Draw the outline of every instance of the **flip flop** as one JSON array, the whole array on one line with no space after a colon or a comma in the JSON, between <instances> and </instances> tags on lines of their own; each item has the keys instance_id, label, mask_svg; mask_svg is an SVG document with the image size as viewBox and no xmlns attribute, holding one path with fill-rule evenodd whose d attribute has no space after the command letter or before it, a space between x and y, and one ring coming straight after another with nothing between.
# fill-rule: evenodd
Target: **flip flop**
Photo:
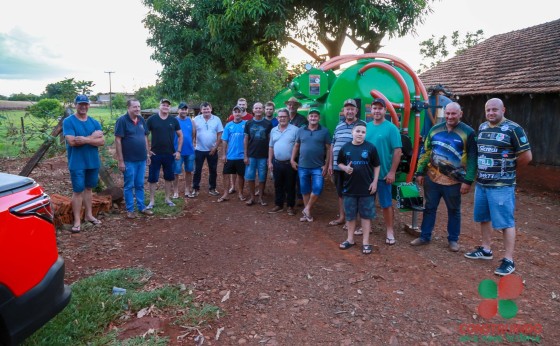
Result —
<instances>
[{"instance_id":1,"label":"flip flop","mask_svg":"<svg viewBox=\"0 0 560 346\"><path fill-rule=\"evenodd\" d=\"M328 226L336 226L344 224L344 221L333 220L328 223Z\"/></svg>"},{"instance_id":2,"label":"flip flop","mask_svg":"<svg viewBox=\"0 0 560 346\"><path fill-rule=\"evenodd\" d=\"M363 244L365 245L362 245L362 253L368 255L366 254L371 254L372 252L372 245L367 244Z\"/></svg>"},{"instance_id":3,"label":"flip flop","mask_svg":"<svg viewBox=\"0 0 560 346\"><path fill-rule=\"evenodd\" d=\"M100 225L102 222L99 220L95 218L91 220L85 220L88 222L94 225L95 226Z\"/></svg>"},{"instance_id":4,"label":"flip flop","mask_svg":"<svg viewBox=\"0 0 560 346\"><path fill-rule=\"evenodd\" d=\"M236 191L233 187L229 189L228 192L230 194L232 194L236 192Z\"/></svg>"},{"instance_id":5,"label":"flip flop","mask_svg":"<svg viewBox=\"0 0 560 346\"><path fill-rule=\"evenodd\" d=\"M261 198L258 203L262 206L266 206L269 204L266 202L264 202Z\"/></svg>"},{"instance_id":6,"label":"flip flop","mask_svg":"<svg viewBox=\"0 0 560 346\"><path fill-rule=\"evenodd\" d=\"M396 242L395 238L386 238L385 243L389 245L394 245Z\"/></svg>"},{"instance_id":7,"label":"flip flop","mask_svg":"<svg viewBox=\"0 0 560 346\"><path fill-rule=\"evenodd\" d=\"M171 201L166 201L165 203L170 207L174 207L176 206L175 203L174 203Z\"/></svg>"},{"instance_id":8,"label":"flip flop","mask_svg":"<svg viewBox=\"0 0 560 346\"><path fill-rule=\"evenodd\" d=\"M346 250L356 245L355 243L349 243L349 241L345 240L347 241L345 241L339 245L339 249L344 250Z\"/></svg>"},{"instance_id":9,"label":"flip flop","mask_svg":"<svg viewBox=\"0 0 560 346\"><path fill-rule=\"evenodd\" d=\"M221 197L216 201L219 203L226 201L229 201L229 198Z\"/></svg>"},{"instance_id":10,"label":"flip flop","mask_svg":"<svg viewBox=\"0 0 560 346\"><path fill-rule=\"evenodd\" d=\"M152 203L148 204L145 208L146 210L150 210L154 208L154 204L150 204Z\"/></svg>"},{"instance_id":11,"label":"flip flop","mask_svg":"<svg viewBox=\"0 0 560 346\"><path fill-rule=\"evenodd\" d=\"M81 231L81 227L79 224L78 226L74 226L71 228L71 232L74 233L79 233Z\"/></svg>"},{"instance_id":12,"label":"flip flop","mask_svg":"<svg viewBox=\"0 0 560 346\"><path fill-rule=\"evenodd\" d=\"M240 201L245 201L246 199L247 198L242 195L239 195L238 198Z\"/></svg>"},{"instance_id":13,"label":"flip flop","mask_svg":"<svg viewBox=\"0 0 560 346\"><path fill-rule=\"evenodd\" d=\"M174 193L172 197L172 199L178 199L179 197L178 193Z\"/></svg>"},{"instance_id":14,"label":"flip flop","mask_svg":"<svg viewBox=\"0 0 560 346\"><path fill-rule=\"evenodd\" d=\"M355 235L363 235L363 231L362 227L359 227L355 229L354 234Z\"/></svg>"},{"instance_id":15,"label":"flip flop","mask_svg":"<svg viewBox=\"0 0 560 346\"><path fill-rule=\"evenodd\" d=\"M252 200L250 200L245 203L247 206L251 206L255 204L254 200L250 199Z\"/></svg>"}]
</instances>

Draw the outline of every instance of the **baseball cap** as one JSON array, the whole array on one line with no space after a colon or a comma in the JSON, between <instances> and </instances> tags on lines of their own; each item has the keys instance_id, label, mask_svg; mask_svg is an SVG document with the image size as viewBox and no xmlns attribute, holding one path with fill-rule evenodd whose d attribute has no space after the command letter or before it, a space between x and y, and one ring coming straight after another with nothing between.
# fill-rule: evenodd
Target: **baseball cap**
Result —
<instances>
[{"instance_id":1,"label":"baseball cap","mask_svg":"<svg viewBox=\"0 0 560 346\"><path fill-rule=\"evenodd\" d=\"M347 99L344 103L344 107L348 105L350 105L356 107L357 107L357 104L355 100L353 99Z\"/></svg>"},{"instance_id":2,"label":"baseball cap","mask_svg":"<svg viewBox=\"0 0 560 346\"><path fill-rule=\"evenodd\" d=\"M309 112L307 112L309 113L307 114L316 113L320 115L320 113L319 109L315 108L311 108Z\"/></svg>"},{"instance_id":3,"label":"baseball cap","mask_svg":"<svg viewBox=\"0 0 560 346\"><path fill-rule=\"evenodd\" d=\"M373 100L371 104L372 104L372 105L376 103L382 104L381 105L385 108L386 108L386 104L384 100L380 98L376 98L374 99Z\"/></svg>"},{"instance_id":4,"label":"baseball cap","mask_svg":"<svg viewBox=\"0 0 560 346\"><path fill-rule=\"evenodd\" d=\"M237 105L233 107L233 111L237 110L241 112L243 112L244 108L240 106Z\"/></svg>"},{"instance_id":5,"label":"baseball cap","mask_svg":"<svg viewBox=\"0 0 560 346\"><path fill-rule=\"evenodd\" d=\"M160 104L163 103L169 103L167 104L171 105L171 101L169 99L165 98L163 98L162 100L161 98Z\"/></svg>"},{"instance_id":6,"label":"baseball cap","mask_svg":"<svg viewBox=\"0 0 560 346\"><path fill-rule=\"evenodd\" d=\"M184 102L180 102L178 106L178 109L181 109L188 108L188 107L187 103Z\"/></svg>"},{"instance_id":7,"label":"baseball cap","mask_svg":"<svg viewBox=\"0 0 560 346\"><path fill-rule=\"evenodd\" d=\"M85 95L81 94L82 95L77 95L74 101L75 104L85 103L90 104L90 102L89 98Z\"/></svg>"}]
</instances>

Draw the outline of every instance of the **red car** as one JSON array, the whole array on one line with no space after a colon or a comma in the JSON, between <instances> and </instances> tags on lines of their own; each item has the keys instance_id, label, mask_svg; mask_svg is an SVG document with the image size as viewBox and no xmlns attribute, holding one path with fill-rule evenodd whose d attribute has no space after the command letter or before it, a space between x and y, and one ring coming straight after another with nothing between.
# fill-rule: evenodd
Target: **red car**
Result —
<instances>
[{"instance_id":1,"label":"red car","mask_svg":"<svg viewBox=\"0 0 560 346\"><path fill-rule=\"evenodd\" d=\"M64 284L64 261L58 253L55 228L53 222L53 214L49 197L33 179L4 173L0 173L0 345L11 345L19 343L46 323L65 307L70 300L71 294L70 288Z\"/></svg>"}]
</instances>

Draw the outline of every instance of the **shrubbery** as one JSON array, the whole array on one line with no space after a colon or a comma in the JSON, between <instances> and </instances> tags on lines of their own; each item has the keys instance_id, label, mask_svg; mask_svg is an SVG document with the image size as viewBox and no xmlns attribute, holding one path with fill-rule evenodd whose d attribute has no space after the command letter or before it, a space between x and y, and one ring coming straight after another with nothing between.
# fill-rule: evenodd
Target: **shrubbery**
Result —
<instances>
[{"instance_id":1,"label":"shrubbery","mask_svg":"<svg viewBox=\"0 0 560 346\"><path fill-rule=\"evenodd\" d=\"M56 118L63 115L64 111L64 108L59 100L53 99L43 99L33 105L26 108L27 112L34 116L38 118L44 119L49 118Z\"/></svg>"}]
</instances>

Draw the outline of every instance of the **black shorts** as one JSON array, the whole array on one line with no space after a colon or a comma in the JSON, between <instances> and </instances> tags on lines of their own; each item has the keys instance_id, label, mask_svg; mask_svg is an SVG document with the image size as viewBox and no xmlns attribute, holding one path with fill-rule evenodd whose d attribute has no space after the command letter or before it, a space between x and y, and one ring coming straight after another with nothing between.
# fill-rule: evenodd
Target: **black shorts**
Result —
<instances>
[{"instance_id":1,"label":"black shorts","mask_svg":"<svg viewBox=\"0 0 560 346\"><path fill-rule=\"evenodd\" d=\"M243 159L239 159L237 160L227 160L224 165L223 168L223 174L236 174L243 177L245 173L245 168L246 166Z\"/></svg>"},{"instance_id":2,"label":"black shorts","mask_svg":"<svg viewBox=\"0 0 560 346\"><path fill-rule=\"evenodd\" d=\"M343 171L339 170L333 170L333 174L335 187L339 198L342 198L342 194L344 183L344 177L345 173Z\"/></svg>"}]
</instances>

